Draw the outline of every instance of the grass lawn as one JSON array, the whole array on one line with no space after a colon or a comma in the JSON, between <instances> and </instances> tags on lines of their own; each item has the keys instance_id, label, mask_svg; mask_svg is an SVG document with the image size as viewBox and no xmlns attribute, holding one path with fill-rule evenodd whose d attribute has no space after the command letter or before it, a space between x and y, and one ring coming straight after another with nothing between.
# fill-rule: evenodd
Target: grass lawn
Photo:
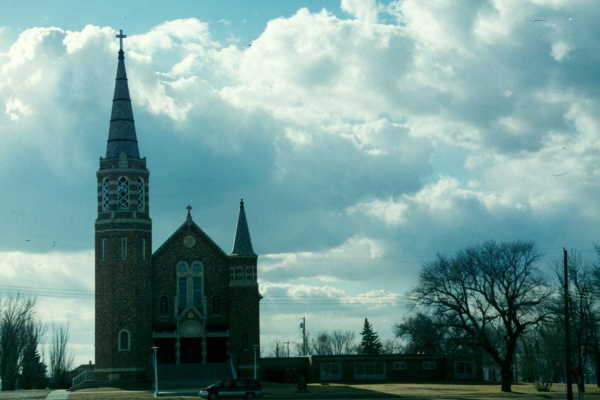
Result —
<instances>
[{"instance_id":1,"label":"grass lawn","mask_svg":"<svg viewBox=\"0 0 600 400\"><path fill-rule=\"evenodd\" d=\"M498 398L565 398L566 384L553 384L551 392L538 392L533 384L517 384L512 387L513 393L502 393L499 384L482 385L438 384L426 384L416 383L410 384L382 383L380 384L331 384L327 385L311 384L307 387L311 397L326 396L342 396L346 394L350 396L365 395L363 397L388 395L406 397L449 398L487 399ZM277 396L293 394L293 397L300 399L307 396L300 393L295 393L295 386L287 384L264 384L264 392ZM586 385L586 396L600 400L600 389L595 385ZM577 388L573 385L574 397L577 398Z\"/></svg>"},{"instance_id":2,"label":"grass lawn","mask_svg":"<svg viewBox=\"0 0 600 400\"><path fill-rule=\"evenodd\" d=\"M532 384L521 384L513 385L513 393L502 393L499 384L489 385L431 384L405 384L391 383L369 384L312 384L308 386L309 393L297 393L295 385L291 384L283 384L263 383L265 398L313 399L330 397L338 399L353 398L388 397L398 396L404 398L414 398L487 400L498 399L565 399L565 384L553 384L551 392L538 392ZM70 395L69 400L84 400L117 399L121 400L134 399L149 399L154 397L150 391L126 391L116 388L96 388L82 390L74 392ZM594 385L586 385L586 397L596 400L600 400L600 389ZM161 400L178 399L198 399L198 397L180 397L161 395ZM574 384L574 398L577 399L577 391Z\"/></svg>"}]
</instances>

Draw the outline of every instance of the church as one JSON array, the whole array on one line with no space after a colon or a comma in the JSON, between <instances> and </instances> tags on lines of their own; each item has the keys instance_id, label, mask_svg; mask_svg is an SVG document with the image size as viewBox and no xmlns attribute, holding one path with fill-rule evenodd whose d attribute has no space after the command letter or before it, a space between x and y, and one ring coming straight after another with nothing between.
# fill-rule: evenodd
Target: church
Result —
<instances>
[{"instance_id":1,"label":"church","mask_svg":"<svg viewBox=\"0 0 600 400\"><path fill-rule=\"evenodd\" d=\"M126 72L122 38L126 37L121 31L115 87L105 156L101 157L97 177L97 217L95 224L95 380L121 382L146 380L151 375L154 346L159 366L174 365L181 371L187 367L203 366L207 369L225 366L241 376L251 376L259 346L259 307L260 297L257 281L257 256L254 252L245 213L244 202L241 202L232 253L225 252L194 222L190 206L183 213L181 226L152 254L152 221L150 216L149 175L145 157L140 156Z\"/></svg>"}]
</instances>

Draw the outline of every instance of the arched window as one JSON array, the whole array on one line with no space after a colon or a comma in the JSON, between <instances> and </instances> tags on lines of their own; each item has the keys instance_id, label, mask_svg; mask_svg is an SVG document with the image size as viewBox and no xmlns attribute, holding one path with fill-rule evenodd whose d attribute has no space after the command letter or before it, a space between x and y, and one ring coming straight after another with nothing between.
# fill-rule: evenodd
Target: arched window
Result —
<instances>
[{"instance_id":1,"label":"arched window","mask_svg":"<svg viewBox=\"0 0 600 400\"><path fill-rule=\"evenodd\" d=\"M118 197L118 205L119 209L124 210L129 209L129 188L128 179L125 177L120 177L118 181L118 187L117 191Z\"/></svg>"},{"instance_id":2,"label":"arched window","mask_svg":"<svg viewBox=\"0 0 600 400\"><path fill-rule=\"evenodd\" d=\"M160 315L163 316L168 316L169 312L168 305L168 297L166 296L161 296L160 299Z\"/></svg>"},{"instance_id":3,"label":"arched window","mask_svg":"<svg viewBox=\"0 0 600 400\"><path fill-rule=\"evenodd\" d=\"M189 265L185 262L181 262L177 264L177 306L178 312L183 311L188 305L188 285Z\"/></svg>"},{"instance_id":4,"label":"arched window","mask_svg":"<svg viewBox=\"0 0 600 400\"><path fill-rule=\"evenodd\" d=\"M102 182L102 196L101 194L102 200L102 211L109 211L110 205L110 197L109 180L108 178L104 178Z\"/></svg>"},{"instance_id":5,"label":"arched window","mask_svg":"<svg viewBox=\"0 0 600 400\"><path fill-rule=\"evenodd\" d=\"M138 181L138 194L137 205L138 211L144 211L145 207L145 184L143 178L139 178Z\"/></svg>"},{"instance_id":6,"label":"arched window","mask_svg":"<svg viewBox=\"0 0 600 400\"><path fill-rule=\"evenodd\" d=\"M129 351L131 346L130 334L128 330L122 330L119 332L118 339L118 347L119 351Z\"/></svg>"},{"instance_id":7,"label":"arched window","mask_svg":"<svg viewBox=\"0 0 600 400\"><path fill-rule=\"evenodd\" d=\"M196 261L192 263L191 274L192 274L193 296L193 302L194 306L198 307L202 307L203 295L203 270L204 268L202 262Z\"/></svg>"},{"instance_id":8,"label":"arched window","mask_svg":"<svg viewBox=\"0 0 600 400\"><path fill-rule=\"evenodd\" d=\"M193 277L193 302L194 306L199 307L202 305L202 277L198 276L194 276L196 277Z\"/></svg>"}]
</instances>

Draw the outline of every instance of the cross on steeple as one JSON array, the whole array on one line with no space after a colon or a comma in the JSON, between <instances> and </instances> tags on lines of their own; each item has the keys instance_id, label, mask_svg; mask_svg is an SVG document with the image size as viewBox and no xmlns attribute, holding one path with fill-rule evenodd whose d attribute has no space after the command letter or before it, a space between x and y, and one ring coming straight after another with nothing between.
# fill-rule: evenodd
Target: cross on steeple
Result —
<instances>
[{"instance_id":1,"label":"cross on steeple","mask_svg":"<svg viewBox=\"0 0 600 400\"><path fill-rule=\"evenodd\" d=\"M120 50L122 53L123 49L123 39L127 37L127 35L125 35L124 36L122 28L121 30L120 28L119 33L119 34L114 37L119 38L120 46Z\"/></svg>"},{"instance_id":2,"label":"cross on steeple","mask_svg":"<svg viewBox=\"0 0 600 400\"><path fill-rule=\"evenodd\" d=\"M192 221L191 210L192 210L192 206L188 204L186 207L187 213L186 221L189 223Z\"/></svg>"}]
</instances>

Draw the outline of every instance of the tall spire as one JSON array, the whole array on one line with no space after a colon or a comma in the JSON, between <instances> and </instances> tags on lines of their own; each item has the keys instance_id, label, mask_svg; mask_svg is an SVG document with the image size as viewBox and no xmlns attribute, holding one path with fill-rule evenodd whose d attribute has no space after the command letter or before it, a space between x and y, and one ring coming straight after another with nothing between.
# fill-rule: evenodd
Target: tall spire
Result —
<instances>
[{"instance_id":1,"label":"tall spire","mask_svg":"<svg viewBox=\"0 0 600 400\"><path fill-rule=\"evenodd\" d=\"M118 55L118 63L112 109L107 146L106 158L118 158L122 152L129 158L139 158L139 153L137 141L131 101L129 93L127 78L124 60L123 41L126 37L121 29L120 32L116 37L120 40L120 47Z\"/></svg>"},{"instance_id":2,"label":"tall spire","mask_svg":"<svg viewBox=\"0 0 600 400\"><path fill-rule=\"evenodd\" d=\"M253 250L244 208L244 202L241 198L240 204L240 208L235 239L232 254L240 256L256 256Z\"/></svg>"}]
</instances>

